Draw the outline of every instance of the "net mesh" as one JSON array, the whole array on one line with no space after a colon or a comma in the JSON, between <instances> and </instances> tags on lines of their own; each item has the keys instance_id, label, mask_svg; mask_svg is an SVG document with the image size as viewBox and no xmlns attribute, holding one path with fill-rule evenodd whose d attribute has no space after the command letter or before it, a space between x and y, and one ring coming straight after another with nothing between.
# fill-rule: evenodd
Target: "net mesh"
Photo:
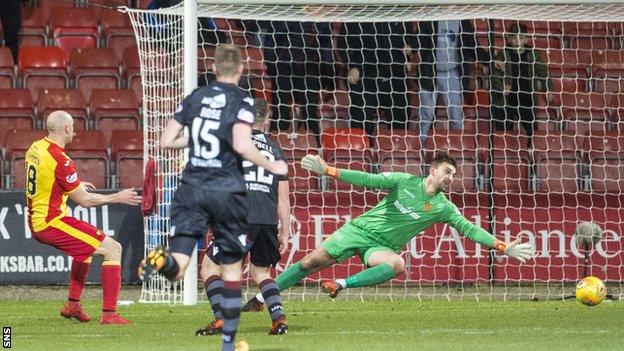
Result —
<instances>
[{"instance_id":1,"label":"net mesh","mask_svg":"<svg viewBox=\"0 0 624 351\"><path fill-rule=\"evenodd\" d=\"M243 5L215 5L198 3L198 80L200 85L214 80L210 70L216 43L229 42L241 47L246 69L240 85L254 96L267 99L273 108L272 133L288 157L292 211L292 246L277 267L278 271L302 258L342 224L375 205L386 194L312 176L301 168L299 161L306 153L319 154L338 167L376 172L397 171L426 175L434 153L445 150L458 159L460 166L449 196L467 218L508 242L519 236L533 244L536 256L523 266L466 239L449 226L440 223L411 241L402 253L407 271L381 287L344 291L345 298L461 298L490 299L563 298L573 295L573 283L588 274L605 279L614 297L621 297L624 269L622 207L623 172L621 127L624 63L623 39L624 21L621 4L547 5ZM146 251L167 241L169 205L182 164L183 154L159 149L159 134L183 97L183 26L182 7L152 11L128 10L136 33L141 68L146 149L156 163L158 208L146 221ZM292 298L319 297L318 280L346 277L363 269L360 261L355 257L302 281L302 287L283 293ZM142 301L180 301L182 287L154 277L144 285ZM596 222L603 230L601 241L587 241L575 233L578 222ZM525 50L517 51L518 42L524 43Z\"/></svg>"}]
</instances>

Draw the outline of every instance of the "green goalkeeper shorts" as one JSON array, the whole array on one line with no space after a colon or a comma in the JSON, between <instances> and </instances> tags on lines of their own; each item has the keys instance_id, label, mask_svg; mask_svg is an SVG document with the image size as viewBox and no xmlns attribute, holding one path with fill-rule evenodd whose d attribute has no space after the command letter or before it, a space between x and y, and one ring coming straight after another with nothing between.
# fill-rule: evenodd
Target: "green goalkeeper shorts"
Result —
<instances>
[{"instance_id":1,"label":"green goalkeeper shorts","mask_svg":"<svg viewBox=\"0 0 624 351\"><path fill-rule=\"evenodd\" d=\"M336 231L329 237L320 244L324 247L328 254L339 262L341 262L357 254L364 264L368 266L368 260L371 254L378 251L395 251L365 236L363 230L347 223Z\"/></svg>"}]
</instances>

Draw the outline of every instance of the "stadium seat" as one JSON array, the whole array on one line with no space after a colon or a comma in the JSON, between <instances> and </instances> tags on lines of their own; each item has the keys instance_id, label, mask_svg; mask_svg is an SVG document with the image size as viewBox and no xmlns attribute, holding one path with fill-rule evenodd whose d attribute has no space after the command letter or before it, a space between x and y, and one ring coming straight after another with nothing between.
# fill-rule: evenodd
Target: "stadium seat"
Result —
<instances>
[{"instance_id":1,"label":"stadium seat","mask_svg":"<svg viewBox=\"0 0 624 351\"><path fill-rule=\"evenodd\" d=\"M0 47L0 89L9 89L14 87L15 77L14 66L14 62L12 54L8 47Z\"/></svg>"},{"instance_id":2,"label":"stadium seat","mask_svg":"<svg viewBox=\"0 0 624 351\"><path fill-rule=\"evenodd\" d=\"M122 77L127 83L127 87L133 90L139 99L142 99L142 87L141 68L137 45L126 48L123 53L122 64Z\"/></svg>"},{"instance_id":3,"label":"stadium seat","mask_svg":"<svg viewBox=\"0 0 624 351\"><path fill-rule=\"evenodd\" d=\"M136 45L136 40L129 16L127 13L122 13L118 11L105 9L101 11L101 18L102 32L106 47L112 50L115 54L118 62L122 61L124 50L129 47Z\"/></svg>"},{"instance_id":4,"label":"stadium seat","mask_svg":"<svg viewBox=\"0 0 624 351\"><path fill-rule=\"evenodd\" d=\"M570 39L570 48L581 51L585 51L608 50L613 47L612 40L607 37L574 37Z\"/></svg>"},{"instance_id":5,"label":"stadium seat","mask_svg":"<svg viewBox=\"0 0 624 351\"><path fill-rule=\"evenodd\" d=\"M548 63L548 68L550 77L571 77L586 78L586 69L591 63L592 58L590 51L565 49L554 49L550 48L541 55L543 60Z\"/></svg>"},{"instance_id":6,"label":"stadium seat","mask_svg":"<svg viewBox=\"0 0 624 351\"><path fill-rule=\"evenodd\" d=\"M410 130L393 130L386 129L380 130L375 139L376 156L379 172L405 172L416 175L423 175L422 154L422 149L419 136L419 132Z\"/></svg>"},{"instance_id":7,"label":"stadium seat","mask_svg":"<svg viewBox=\"0 0 624 351\"><path fill-rule=\"evenodd\" d=\"M127 188L131 187L142 188L143 172L143 132L134 130L116 130L112 132L110 141L111 151L111 158L115 165L115 181L112 185L117 188Z\"/></svg>"},{"instance_id":8,"label":"stadium seat","mask_svg":"<svg viewBox=\"0 0 624 351\"><path fill-rule=\"evenodd\" d=\"M34 103L30 93L27 89L0 89L0 131L5 131L11 129L33 129L36 127L35 118Z\"/></svg>"},{"instance_id":9,"label":"stadium seat","mask_svg":"<svg viewBox=\"0 0 624 351\"><path fill-rule=\"evenodd\" d=\"M89 129L86 102L79 90L71 89L41 89L37 101L37 105L38 117L41 122L43 129L45 129L45 121L48 115L56 110L63 110L71 114L74 119L74 130L84 130Z\"/></svg>"},{"instance_id":10,"label":"stadium seat","mask_svg":"<svg viewBox=\"0 0 624 351\"><path fill-rule=\"evenodd\" d=\"M64 89L68 87L67 64L64 53L60 48L54 47L20 47L18 63L19 75L23 82L23 87L29 89L34 99L36 99L39 89L52 88Z\"/></svg>"},{"instance_id":11,"label":"stadium seat","mask_svg":"<svg viewBox=\"0 0 624 351\"><path fill-rule=\"evenodd\" d=\"M529 166L530 162L529 155L527 148L527 138L523 134L515 133L503 133L497 132L492 135L492 158L488 159L487 151L480 151L480 158L486 166L484 171L486 176L490 175L488 167L490 164L492 169L491 178L491 188L494 193L529 193Z\"/></svg>"},{"instance_id":12,"label":"stadium seat","mask_svg":"<svg viewBox=\"0 0 624 351\"><path fill-rule=\"evenodd\" d=\"M597 131L602 131L606 130L609 117L609 112L607 108L610 101L605 101L605 95L593 93L577 93L579 94L565 95L562 96L562 118L565 123L564 126L566 130L575 131L580 135L584 135L588 130Z\"/></svg>"},{"instance_id":13,"label":"stadium seat","mask_svg":"<svg viewBox=\"0 0 624 351\"><path fill-rule=\"evenodd\" d=\"M42 17L45 23L49 23L50 15L54 7L61 8L75 8L77 4L77 0L37 0L38 4L40 9L41 9Z\"/></svg>"},{"instance_id":14,"label":"stadium seat","mask_svg":"<svg viewBox=\"0 0 624 351\"><path fill-rule=\"evenodd\" d=\"M24 161L25 153L33 142L46 136L46 132L42 130L20 130L12 129L6 132L6 160L8 164L6 181L5 186L11 188L18 188L23 189L25 182L25 163Z\"/></svg>"},{"instance_id":15,"label":"stadium seat","mask_svg":"<svg viewBox=\"0 0 624 351\"><path fill-rule=\"evenodd\" d=\"M581 166L580 151L582 147L581 138L574 134L569 134L553 133L541 131L536 131L532 138L533 152L533 162L535 166L536 186L536 191L548 193L578 192L581 176Z\"/></svg>"},{"instance_id":16,"label":"stadium seat","mask_svg":"<svg viewBox=\"0 0 624 351\"><path fill-rule=\"evenodd\" d=\"M71 56L71 76L75 83L75 87L81 91L86 100L89 100L93 89L120 89L121 79L116 57L112 50L105 48L87 48L85 49L74 49Z\"/></svg>"},{"instance_id":17,"label":"stadium seat","mask_svg":"<svg viewBox=\"0 0 624 351\"><path fill-rule=\"evenodd\" d=\"M321 145L323 158L330 164L338 168L344 168L363 171L370 172L373 162L369 139L365 134L364 130L356 128L346 129L339 129L329 128L322 133L321 138ZM354 189L351 185L346 183L340 182L335 179L329 179L329 189L348 190Z\"/></svg>"},{"instance_id":18,"label":"stadium seat","mask_svg":"<svg viewBox=\"0 0 624 351\"><path fill-rule=\"evenodd\" d=\"M98 46L98 23L90 8L65 8L53 7L50 14L50 31L54 45L60 47L65 53L66 60L69 60L71 53L74 48L94 48Z\"/></svg>"},{"instance_id":19,"label":"stadium seat","mask_svg":"<svg viewBox=\"0 0 624 351\"><path fill-rule=\"evenodd\" d=\"M94 129L102 131L108 140L113 130L136 130L140 128L139 102L133 90L127 89L95 89L92 93L90 101L90 111L91 117L94 123Z\"/></svg>"},{"instance_id":20,"label":"stadium seat","mask_svg":"<svg viewBox=\"0 0 624 351\"><path fill-rule=\"evenodd\" d=\"M624 51L618 50L606 50L602 51L592 51L592 64L589 68L591 73L591 78L604 78L608 77L617 79L624 76Z\"/></svg>"},{"instance_id":21,"label":"stadium seat","mask_svg":"<svg viewBox=\"0 0 624 351\"><path fill-rule=\"evenodd\" d=\"M468 192L473 193L477 191L477 180L479 176L478 168L477 139L475 135L468 135L462 131L444 130L436 129L428 140L427 145L426 160L429 165L435 155L441 152L445 152L454 157L458 162L457 173L454 181L451 186L451 191L456 192Z\"/></svg>"},{"instance_id":22,"label":"stadium seat","mask_svg":"<svg viewBox=\"0 0 624 351\"><path fill-rule=\"evenodd\" d=\"M299 192L306 192L312 190L318 190L320 180L318 176L312 174L306 170L302 169L300 161L302 157L308 154L318 154L318 144L315 135L306 132L301 133L283 133L270 135L283 150L289 170L288 176L289 180L290 191Z\"/></svg>"},{"instance_id":23,"label":"stadium seat","mask_svg":"<svg viewBox=\"0 0 624 351\"><path fill-rule=\"evenodd\" d=\"M109 181L109 163L106 139L104 135L101 131L77 131L71 143L66 146L65 151L75 162L78 174L81 180L93 183L97 189L109 188L108 179Z\"/></svg>"},{"instance_id":24,"label":"stadium seat","mask_svg":"<svg viewBox=\"0 0 624 351\"><path fill-rule=\"evenodd\" d=\"M587 89L586 80L568 76L562 76L558 77L551 77L552 90L554 101L551 103L556 106L561 106L563 97L565 95L571 96L578 93L587 93ZM569 101L570 97L566 97L566 101Z\"/></svg>"},{"instance_id":25,"label":"stadium seat","mask_svg":"<svg viewBox=\"0 0 624 351\"><path fill-rule=\"evenodd\" d=\"M590 176L592 192L621 194L624 190L624 160L624 137L615 132L604 133L589 135L585 138L584 148Z\"/></svg>"},{"instance_id":26,"label":"stadium seat","mask_svg":"<svg viewBox=\"0 0 624 351\"><path fill-rule=\"evenodd\" d=\"M577 37L605 37L609 34L609 30L606 22L599 22L590 21L586 22L563 22L563 35L570 38Z\"/></svg>"},{"instance_id":27,"label":"stadium seat","mask_svg":"<svg viewBox=\"0 0 624 351\"><path fill-rule=\"evenodd\" d=\"M19 37L20 47L25 46L33 46L40 47L48 45L48 38L46 30L47 16L45 20L42 14L42 9L38 7L34 8L24 7L21 13L22 17L21 28L20 26Z\"/></svg>"}]
</instances>

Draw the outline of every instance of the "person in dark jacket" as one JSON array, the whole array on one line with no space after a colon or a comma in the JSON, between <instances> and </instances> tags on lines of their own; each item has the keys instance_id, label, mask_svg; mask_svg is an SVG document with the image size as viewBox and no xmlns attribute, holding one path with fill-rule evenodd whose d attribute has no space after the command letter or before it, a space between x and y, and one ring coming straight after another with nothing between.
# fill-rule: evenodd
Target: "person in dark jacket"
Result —
<instances>
[{"instance_id":1,"label":"person in dark jacket","mask_svg":"<svg viewBox=\"0 0 624 351\"><path fill-rule=\"evenodd\" d=\"M407 104L406 89L406 66L416 41L411 22L391 22L363 23L350 22L343 24L338 41L338 45L343 64L347 65L348 73L347 79L351 104L349 110L352 128L363 128L367 133L372 134L375 128L375 117L379 115L380 110L388 110L385 121L379 121L399 129L406 129L409 114Z\"/></svg>"}]
</instances>

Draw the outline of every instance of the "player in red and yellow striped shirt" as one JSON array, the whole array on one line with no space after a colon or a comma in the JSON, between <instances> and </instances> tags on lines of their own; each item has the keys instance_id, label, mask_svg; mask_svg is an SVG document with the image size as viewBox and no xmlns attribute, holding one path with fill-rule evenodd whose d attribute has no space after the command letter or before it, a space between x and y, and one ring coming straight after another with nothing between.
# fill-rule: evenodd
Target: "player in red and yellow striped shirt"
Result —
<instances>
[{"instance_id":1,"label":"player in red and yellow striped shirt","mask_svg":"<svg viewBox=\"0 0 624 351\"><path fill-rule=\"evenodd\" d=\"M42 243L54 246L73 258L67 304L61 310L61 315L66 318L75 318L82 322L87 322L91 319L79 303L88 273L92 254L99 254L104 256L102 271L103 301L103 311L100 324L125 324L130 322L116 313L116 306L121 284L120 262L122 249L120 243L105 235L102 231L86 222L67 216L67 201L68 197L81 206L86 207L98 206L111 203L134 205L140 204L142 198L132 189L125 189L115 194L105 195L87 192L96 188L90 183L80 181L73 162L64 152L65 145L71 142L74 134L73 119L66 111L56 111L48 116L45 124L49 134L46 138L33 142L25 155L26 177L26 198L29 210L29 225L35 239Z\"/></svg>"}]
</instances>

